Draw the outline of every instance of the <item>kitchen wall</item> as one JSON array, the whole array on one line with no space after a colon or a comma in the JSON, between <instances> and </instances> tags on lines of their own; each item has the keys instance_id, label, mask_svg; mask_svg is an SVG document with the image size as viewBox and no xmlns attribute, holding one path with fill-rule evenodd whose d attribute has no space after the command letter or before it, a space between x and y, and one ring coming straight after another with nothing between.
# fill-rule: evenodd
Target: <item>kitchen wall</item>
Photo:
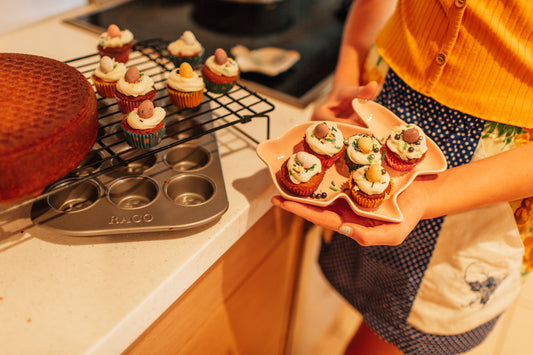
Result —
<instances>
[{"instance_id":1,"label":"kitchen wall","mask_svg":"<svg viewBox=\"0 0 533 355\"><path fill-rule=\"evenodd\" d=\"M88 4L92 0L12 0L10 1L3 1L0 7L0 34L2 34L21 28L30 24Z\"/></svg>"}]
</instances>

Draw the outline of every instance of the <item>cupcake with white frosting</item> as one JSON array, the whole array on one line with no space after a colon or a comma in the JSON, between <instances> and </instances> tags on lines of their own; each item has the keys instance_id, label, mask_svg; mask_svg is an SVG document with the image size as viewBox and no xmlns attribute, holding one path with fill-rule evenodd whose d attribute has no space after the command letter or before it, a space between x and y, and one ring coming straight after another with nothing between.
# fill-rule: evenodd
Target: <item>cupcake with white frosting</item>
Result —
<instances>
[{"instance_id":1,"label":"cupcake with white frosting","mask_svg":"<svg viewBox=\"0 0 533 355\"><path fill-rule=\"evenodd\" d=\"M291 155L283 164L280 171L280 179L283 185L292 193L301 196L309 196L318 188L324 177L325 173L325 169L322 168L320 160L315 156L309 153L302 151Z\"/></svg>"},{"instance_id":2,"label":"cupcake with white frosting","mask_svg":"<svg viewBox=\"0 0 533 355\"><path fill-rule=\"evenodd\" d=\"M103 56L100 60L99 64L91 75L91 79L94 84L96 90L100 96L108 98L113 98L114 96L116 86L118 81L124 76L127 69L125 65L107 56Z\"/></svg>"},{"instance_id":3,"label":"cupcake with white frosting","mask_svg":"<svg viewBox=\"0 0 533 355\"><path fill-rule=\"evenodd\" d=\"M131 31L127 30L122 30L115 24L108 25L107 31L100 34L98 41L97 49L100 56L107 56L112 58L119 62L126 63L128 60L132 49L134 37Z\"/></svg>"},{"instance_id":4,"label":"cupcake with white frosting","mask_svg":"<svg viewBox=\"0 0 533 355\"><path fill-rule=\"evenodd\" d=\"M411 170L424 159L427 151L427 143L426 138L421 128L414 124L403 124L393 128L391 133L386 142L385 157L387 163L394 169L400 171L407 171Z\"/></svg>"},{"instance_id":5,"label":"cupcake with white frosting","mask_svg":"<svg viewBox=\"0 0 533 355\"><path fill-rule=\"evenodd\" d=\"M202 69L202 74L207 90L214 93L225 93L231 90L236 84L240 74L239 66L233 58L228 57L226 52L222 48L218 48L213 55L206 60Z\"/></svg>"},{"instance_id":6,"label":"cupcake with white frosting","mask_svg":"<svg viewBox=\"0 0 533 355\"><path fill-rule=\"evenodd\" d=\"M304 138L304 150L317 156L325 169L331 166L343 155L345 148L343 135L335 122L331 121L321 121L310 125L306 130Z\"/></svg>"},{"instance_id":7,"label":"cupcake with white frosting","mask_svg":"<svg viewBox=\"0 0 533 355\"><path fill-rule=\"evenodd\" d=\"M167 47L169 59L173 62L176 67L178 67L185 62L190 64L194 68L199 67L202 63L205 51L204 47L202 45L191 31L187 30L175 41L171 42Z\"/></svg>"},{"instance_id":8,"label":"cupcake with white frosting","mask_svg":"<svg viewBox=\"0 0 533 355\"><path fill-rule=\"evenodd\" d=\"M355 170L362 166L376 163L380 164L383 158L381 142L374 136L363 133L358 133L347 138L344 143L346 147L345 154L346 163L350 170Z\"/></svg>"},{"instance_id":9,"label":"cupcake with white frosting","mask_svg":"<svg viewBox=\"0 0 533 355\"><path fill-rule=\"evenodd\" d=\"M156 94L156 90L153 81L148 74L140 73L137 67L129 67L125 74L117 83L115 95L119 108L122 113L127 113L138 107L143 101L148 100L153 101Z\"/></svg>"},{"instance_id":10,"label":"cupcake with white frosting","mask_svg":"<svg viewBox=\"0 0 533 355\"><path fill-rule=\"evenodd\" d=\"M191 108L199 106L202 101L205 85L203 79L194 71L189 63L185 62L180 65L180 67L171 71L167 80L167 90L170 101L176 106L180 108Z\"/></svg>"},{"instance_id":11,"label":"cupcake with white frosting","mask_svg":"<svg viewBox=\"0 0 533 355\"><path fill-rule=\"evenodd\" d=\"M166 115L166 111L160 107L154 107L153 102L149 100L144 100L139 106L139 107L128 113L122 118L122 128L127 143L134 148L143 149L152 148L160 143L166 131L164 119Z\"/></svg>"},{"instance_id":12,"label":"cupcake with white frosting","mask_svg":"<svg viewBox=\"0 0 533 355\"><path fill-rule=\"evenodd\" d=\"M356 170L351 171L349 181L350 194L358 205L365 208L377 208L390 196L392 189L392 181L390 176L386 170L379 164L372 164L370 165L363 166Z\"/></svg>"}]
</instances>

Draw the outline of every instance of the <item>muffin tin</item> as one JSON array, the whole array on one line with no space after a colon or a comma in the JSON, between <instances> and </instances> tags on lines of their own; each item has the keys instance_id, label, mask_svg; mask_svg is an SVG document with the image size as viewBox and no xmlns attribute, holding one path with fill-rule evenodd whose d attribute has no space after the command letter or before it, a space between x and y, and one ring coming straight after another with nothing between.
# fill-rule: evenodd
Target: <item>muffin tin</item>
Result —
<instances>
[{"instance_id":1,"label":"muffin tin","mask_svg":"<svg viewBox=\"0 0 533 355\"><path fill-rule=\"evenodd\" d=\"M269 121L267 113L275 109L272 104L238 84L232 91L222 95L216 95L206 92L202 104L195 109L178 109L168 101L165 84L168 74L175 66L161 54L165 43L148 41L136 45L127 66L136 65L140 71L151 76L155 83L157 92L154 104L166 109L166 134L160 145L147 150L134 149L125 142L120 123L123 116L118 109L115 100L98 97L99 119L100 126L97 140L93 148L82 162L67 176L48 187L42 195L32 200L31 218L34 223L70 235L86 236L176 230L198 227L217 220L229 207L215 131L229 127L236 128L248 138L257 143L255 139L233 126L239 123L245 123L256 117L267 117L267 138ZM76 59L70 62L89 78L99 59L97 54Z\"/></svg>"}]
</instances>

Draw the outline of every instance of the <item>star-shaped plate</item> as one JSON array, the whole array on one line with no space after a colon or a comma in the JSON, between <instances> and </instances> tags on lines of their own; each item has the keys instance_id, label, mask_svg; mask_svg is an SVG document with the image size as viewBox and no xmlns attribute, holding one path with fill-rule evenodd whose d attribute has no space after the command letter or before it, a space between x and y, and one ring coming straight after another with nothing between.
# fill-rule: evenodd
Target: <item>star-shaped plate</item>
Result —
<instances>
[{"instance_id":1,"label":"star-shaped plate","mask_svg":"<svg viewBox=\"0 0 533 355\"><path fill-rule=\"evenodd\" d=\"M308 122L297 125L278 138L265 141L258 145L257 150L258 155L268 167L273 181L281 196L287 199L312 205L326 207L338 199L344 199L355 213L361 216L389 222L399 222L403 220L403 215L397 203L397 197L418 175L438 173L444 171L448 165L442 152L433 140L426 136L428 149L425 158L411 171L404 172L393 170L384 160L382 165L390 174L393 184L392 194L379 207L372 209L364 208L356 204L350 196L348 188L349 170L342 156L335 165L329 168L326 172L322 182L315 193L326 192L326 198L305 197L294 195L286 189L280 179L280 170L286 159L296 152L303 150L303 140L307 127L315 122ZM338 128L342 131L344 138L360 133L372 134L379 139L386 139L394 126L406 123L387 109L374 101L355 99L352 104L354 110L367 125L367 128L348 124L337 123Z\"/></svg>"}]
</instances>

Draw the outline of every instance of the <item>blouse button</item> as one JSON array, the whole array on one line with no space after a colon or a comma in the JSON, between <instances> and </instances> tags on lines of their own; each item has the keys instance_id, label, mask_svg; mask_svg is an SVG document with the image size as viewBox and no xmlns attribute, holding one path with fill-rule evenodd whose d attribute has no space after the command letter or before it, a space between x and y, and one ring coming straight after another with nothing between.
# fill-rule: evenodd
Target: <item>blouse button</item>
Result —
<instances>
[{"instance_id":1,"label":"blouse button","mask_svg":"<svg viewBox=\"0 0 533 355\"><path fill-rule=\"evenodd\" d=\"M458 8L463 8L465 6L466 2L466 0L455 0L455 6Z\"/></svg>"},{"instance_id":2,"label":"blouse button","mask_svg":"<svg viewBox=\"0 0 533 355\"><path fill-rule=\"evenodd\" d=\"M436 63L439 65L441 65L445 64L446 60L447 59L445 54L441 53L439 53L436 57Z\"/></svg>"}]
</instances>

